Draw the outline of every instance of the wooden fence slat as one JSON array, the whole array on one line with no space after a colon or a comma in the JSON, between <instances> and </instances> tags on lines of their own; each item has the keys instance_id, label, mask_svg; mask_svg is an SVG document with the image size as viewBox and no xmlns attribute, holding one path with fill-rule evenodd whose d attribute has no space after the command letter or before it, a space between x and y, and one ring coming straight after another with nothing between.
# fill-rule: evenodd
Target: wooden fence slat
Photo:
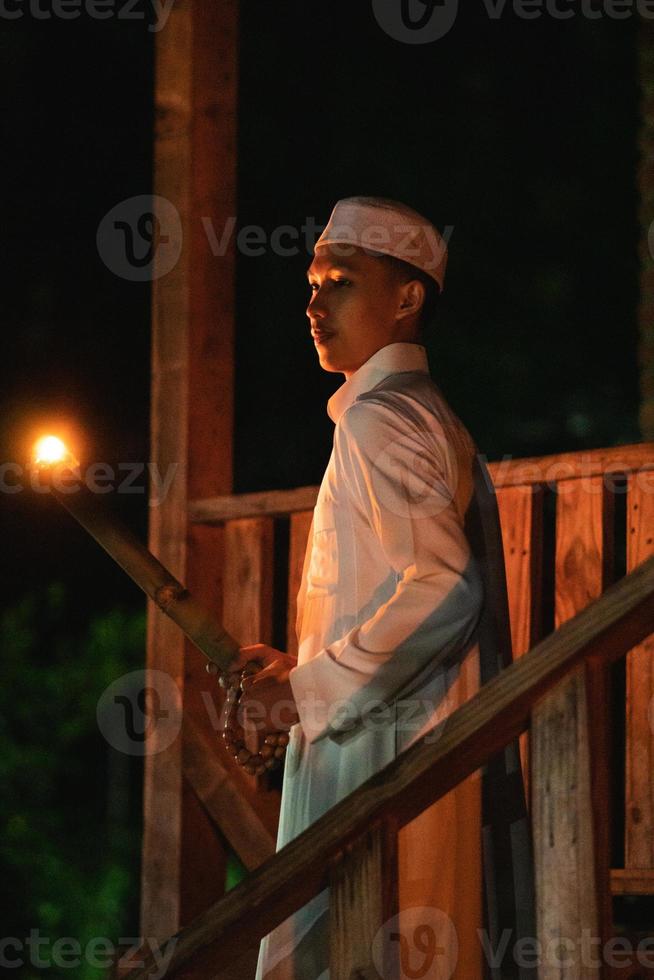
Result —
<instances>
[{"instance_id":1,"label":"wooden fence slat","mask_svg":"<svg viewBox=\"0 0 654 980\"><path fill-rule=\"evenodd\" d=\"M540 599L542 572L542 553L543 495L539 487L531 486L504 487L496 492L502 532L511 630L513 658L521 656L537 642L541 634ZM529 732L520 735L520 751L526 798L529 802Z\"/></svg>"},{"instance_id":2,"label":"wooden fence slat","mask_svg":"<svg viewBox=\"0 0 654 980\"><path fill-rule=\"evenodd\" d=\"M373 962L373 944L375 942L377 955L382 957L383 968L380 973L387 980L396 980L399 976L397 965L398 943L387 933L398 911L397 848L397 825L391 818L377 823L363 836L348 846L333 866L330 877L330 979L335 980L377 980L379 973Z\"/></svg>"},{"instance_id":3,"label":"wooden fence slat","mask_svg":"<svg viewBox=\"0 0 654 980\"><path fill-rule=\"evenodd\" d=\"M264 517L229 521L225 526L225 552L223 621L226 629L244 646L260 642L272 644L273 617L274 527L273 518ZM259 734L251 731L245 738L245 744L253 753L259 750ZM267 774L260 776L244 774L245 778L254 786L268 786Z\"/></svg>"},{"instance_id":4,"label":"wooden fence slat","mask_svg":"<svg viewBox=\"0 0 654 980\"><path fill-rule=\"evenodd\" d=\"M570 952L562 967L556 956L542 964L539 980L600 977L597 967L583 961L582 936L601 937L591 783L586 680L584 668L574 671L534 709L531 728L532 769L531 774L537 904L538 937L548 949L553 940L565 943ZM605 508L602 477L562 482L558 489L555 568L555 618L557 627L573 616L601 594L604 582L604 558Z\"/></svg>"},{"instance_id":5,"label":"wooden fence slat","mask_svg":"<svg viewBox=\"0 0 654 980\"><path fill-rule=\"evenodd\" d=\"M542 495L538 487L520 486L500 489L497 494L504 547L504 556L509 597L512 644L514 658L529 650L540 637L539 607L538 602L539 596L542 550Z\"/></svg>"},{"instance_id":6,"label":"wooden fence slat","mask_svg":"<svg viewBox=\"0 0 654 980\"><path fill-rule=\"evenodd\" d=\"M274 527L272 518L252 518L228 522L226 526L224 580L223 621L226 628L243 646L260 642L271 644L272 640L273 544Z\"/></svg>"},{"instance_id":7,"label":"wooden fence slat","mask_svg":"<svg viewBox=\"0 0 654 980\"><path fill-rule=\"evenodd\" d=\"M303 511L291 515L290 520L288 582L287 623L287 640L286 651L293 656L297 656L297 638L296 631L297 597L301 582L305 553L313 515L313 511Z\"/></svg>"},{"instance_id":8,"label":"wooden fence slat","mask_svg":"<svg viewBox=\"0 0 654 980\"><path fill-rule=\"evenodd\" d=\"M206 659L189 639L184 640L184 683L182 745L183 790L180 893L180 924L184 925L193 919L224 892L227 868L227 856L223 837L216 833L216 828L201 800L195 799L188 777L185 754L188 725L194 722L206 731L211 729L206 707L207 691L217 688L215 679L206 673ZM187 569L186 583L192 594L200 601L221 615L222 578L221 574L224 528L199 526L187 528ZM208 766L220 765L225 750L215 735L205 762ZM210 867L214 874L207 873Z\"/></svg>"},{"instance_id":9,"label":"wooden fence slat","mask_svg":"<svg viewBox=\"0 0 654 980\"><path fill-rule=\"evenodd\" d=\"M654 870L654 634L643 643L628 653L626 661L626 776L625 865L627 869ZM627 570L631 570L654 553L654 494L638 474L629 478L627 504Z\"/></svg>"}]
</instances>

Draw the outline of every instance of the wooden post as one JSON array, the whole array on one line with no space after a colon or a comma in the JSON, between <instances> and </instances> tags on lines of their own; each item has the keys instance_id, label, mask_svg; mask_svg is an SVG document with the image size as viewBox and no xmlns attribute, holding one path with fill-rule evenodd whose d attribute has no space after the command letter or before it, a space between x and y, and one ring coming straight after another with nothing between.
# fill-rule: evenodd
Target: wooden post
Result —
<instances>
[{"instance_id":1,"label":"wooden post","mask_svg":"<svg viewBox=\"0 0 654 980\"><path fill-rule=\"evenodd\" d=\"M213 256L201 218L208 217L219 231L235 215L236 69L237 1L227 0L214 4L191 0L176 0L165 27L156 34L154 190L179 212L183 237L181 255L174 268L153 282L152 350L151 459L162 475L175 474L165 499L151 509L149 547L201 600L220 605L223 529L187 525L187 500L232 491L234 282L234 243L220 256ZM165 751L146 756L141 911L141 936L164 940L224 893L226 855L222 840L183 773L184 724L181 735ZM210 684L202 659L172 623L148 607L147 667L168 672L182 693L181 710L205 731L212 732L202 696Z\"/></svg>"},{"instance_id":2,"label":"wooden post","mask_svg":"<svg viewBox=\"0 0 654 980\"><path fill-rule=\"evenodd\" d=\"M397 826L394 820L389 817L371 827L370 831L347 848L333 868L330 879L330 980L376 980L381 975L386 980L399 980L398 961L398 929Z\"/></svg>"},{"instance_id":3,"label":"wooden post","mask_svg":"<svg viewBox=\"0 0 654 980\"><path fill-rule=\"evenodd\" d=\"M537 903L537 928L544 955L539 980L597 978L603 975L598 953L604 930L604 905L609 901L608 854L603 854L599 868L597 824L593 820L599 804L599 821L608 821L607 804L596 799L599 784L592 782L586 674L583 668L577 670L534 708L531 730L531 773ZM603 592L607 554L607 502L602 476L562 481L558 484L556 544L556 587L555 618L557 628ZM607 712L593 710L592 723L602 725Z\"/></svg>"}]
</instances>

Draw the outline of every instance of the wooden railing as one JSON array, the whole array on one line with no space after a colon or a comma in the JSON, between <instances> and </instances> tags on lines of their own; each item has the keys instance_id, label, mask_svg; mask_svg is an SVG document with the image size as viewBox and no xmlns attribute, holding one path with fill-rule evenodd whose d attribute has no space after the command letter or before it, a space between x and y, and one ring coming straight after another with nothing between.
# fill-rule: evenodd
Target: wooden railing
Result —
<instances>
[{"instance_id":1,"label":"wooden railing","mask_svg":"<svg viewBox=\"0 0 654 980\"><path fill-rule=\"evenodd\" d=\"M227 965L325 886L332 885L333 980L348 977L355 962L365 976L373 931L391 915L396 896L393 880L396 831L520 733L525 778L529 780L537 878L539 935L611 935L611 893L654 894L654 805L651 788L654 737L647 712L654 696L651 640L653 608L651 562L642 564L654 551L654 445L637 445L489 464L500 511L515 663L452 716L435 746L418 743L275 856L269 834L259 834L257 846L246 844L255 829L245 800L241 818L230 819L206 771L211 755L199 751L188 777L202 801L253 870L250 877L172 941L169 976L248 976ZM225 624L245 642L272 641L272 579L274 526L278 515L289 519L287 649L295 650L295 598L317 487L199 500L190 505L191 521L224 526L226 545L223 581L236 591L223 595ZM626 867L609 869L609 662L626 653ZM381 905L349 919L342 874L373 877ZM624 554L615 554L616 501L624 500ZM617 585L607 589L620 566L632 573ZM355 923L358 932L343 943L336 940ZM552 732L574 736L552 745ZM565 808L555 798L562 790L567 793ZM147 966L132 976L147 976Z\"/></svg>"},{"instance_id":2,"label":"wooden railing","mask_svg":"<svg viewBox=\"0 0 654 980\"><path fill-rule=\"evenodd\" d=\"M426 736L321 817L318 821L267 861L192 924L165 944L161 954L170 960L166 977L202 976L219 978L233 975L229 963L327 886L332 887L331 906L340 910L332 940L339 956L332 958L332 980L348 980L357 969L369 976L372 940L385 921L396 912L397 889L383 884L393 880L394 870L389 864L389 843L399 829L483 764L527 728L534 707L563 679L588 658L605 664L621 656L654 631L654 557L641 565L482 688L478 694L452 714L435 743ZM380 904L364 916L344 914L373 878ZM160 968L155 959L147 959L143 967L128 974L129 980L142 980ZM532 779L539 779L539 757L532 759ZM339 931L345 941L334 941Z\"/></svg>"}]
</instances>

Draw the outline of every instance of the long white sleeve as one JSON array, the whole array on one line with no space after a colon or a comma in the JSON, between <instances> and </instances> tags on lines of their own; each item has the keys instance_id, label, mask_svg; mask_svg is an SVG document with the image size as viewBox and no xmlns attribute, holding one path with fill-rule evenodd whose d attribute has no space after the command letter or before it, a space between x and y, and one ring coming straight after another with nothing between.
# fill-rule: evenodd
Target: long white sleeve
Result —
<instances>
[{"instance_id":1,"label":"long white sleeve","mask_svg":"<svg viewBox=\"0 0 654 980\"><path fill-rule=\"evenodd\" d=\"M368 712L390 704L424 675L467 644L476 624L482 604L482 584L463 529L463 521L454 503L461 466L467 464L454 450L436 419L427 428L416 424L381 400L363 399L351 405L338 422L334 435L334 464L339 495L334 506L350 506L379 544L379 555L396 578L395 593L371 615L289 674L304 734L310 743L362 723Z\"/></svg>"}]
</instances>

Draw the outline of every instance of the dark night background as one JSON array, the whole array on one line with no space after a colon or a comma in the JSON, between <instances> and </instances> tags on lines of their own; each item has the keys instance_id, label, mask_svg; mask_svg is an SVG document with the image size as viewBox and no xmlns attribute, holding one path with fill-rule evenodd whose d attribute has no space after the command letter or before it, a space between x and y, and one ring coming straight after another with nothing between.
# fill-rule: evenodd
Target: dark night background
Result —
<instances>
[{"instance_id":1,"label":"dark night background","mask_svg":"<svg viewBox=\"0 0 654 980\"><path fill-rule=\"evenodd\" d=\"M431 45L402 45L380 30L368 2L277 3L249 0L241 5L238 225L301 226L309 216L324 224L336 199L353 193L380 194L405 200L453 231L445 296L438 325L427 343L433 375L488 457L531 455L639 441L637 352L638 240L636 181L638 114L636 20L521 20L509 13L490 21L481 3L467 3L449 34ZM120 279L102 263L96 247L97 225L115 203L152 190L153 20L41 20L25 15L12 21L1 18L4 320L0 383L2 460L24 464L36 429L55 420L81 434L85 459L142 463L149 459L149 286ZM9 902L3 935L24 936L37 927L50 936L136 935L140 789L138 765L120 768L97 731L94 703L113 675L142 665L144 603L139 593L57 505L26 490L8 493L6 471L1 513L3 686L0 737L2 875ZM264 256L239 258L235 492L319 483L329 452L331 429L324 402L343 378L320 372L304 315L308 253L286 258L267 250ZM144 493L110 499L122 516L145 538L148 509ZM88 966L66 976L98 976Z\"/></svg>"}]
</instances>

